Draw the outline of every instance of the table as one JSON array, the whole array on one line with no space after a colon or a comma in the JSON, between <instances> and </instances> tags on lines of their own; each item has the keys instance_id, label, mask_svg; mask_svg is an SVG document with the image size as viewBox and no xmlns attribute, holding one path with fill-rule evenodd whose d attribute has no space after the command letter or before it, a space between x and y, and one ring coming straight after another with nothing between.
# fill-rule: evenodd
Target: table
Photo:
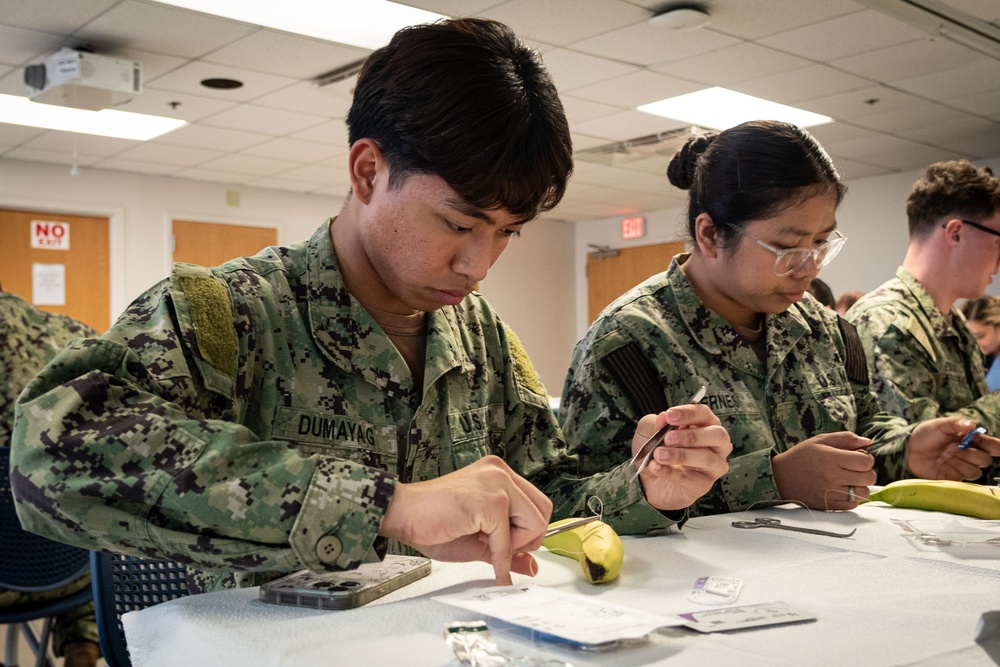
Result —
<instances>
[{"instance_id":1,"label":"table","mask_svg":"<svg viewBox=\"0 0 1000 667\"><path fill-rule=\"evenodd\" d=\"M973 637L983 612L1000 610L1000 548L929 547L907 536L891 519L948 519L957 517L872 503L851 512L821 513L791 506L691 519L680 532L654 537L625 537L625 564L618 582L596 587L583 581L575 561L539 551L540 574L534 579L514 574L515 583L536 583L666 615L706 609L685 600L696 578L707 575L739 577L745 583L737 605L779 600L815 613L817 621L723 633L703 634L683 628L661 629L642 645L593 654L536 643L502 632L493 636L510 655L555 658L578 667L589 665L747 665L751 666L858 665L996 665ZM169 665L257 666L290 665L297 667L341 665L442 666L460 664L444 641L442 631L446 622L476 619L475 614L432 600L432 596L493 585L491 567L478 563L434 563L432 575L359 609L329 612L263 604L254 588L180 598L122 617L134 667ZM765 528L749 530L731 527L732 520L774 516L787 523L843 532L858 528L853 538L836 538Z\"/></svg>"}]
</instances>

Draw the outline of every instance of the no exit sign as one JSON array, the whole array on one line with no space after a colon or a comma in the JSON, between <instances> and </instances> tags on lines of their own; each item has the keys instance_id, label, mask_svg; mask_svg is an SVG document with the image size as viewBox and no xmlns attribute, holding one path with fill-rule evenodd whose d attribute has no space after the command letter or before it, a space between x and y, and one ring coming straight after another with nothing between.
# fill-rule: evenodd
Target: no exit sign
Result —
<instances>
[{"instance_id":1,"label":"no exit sign","mask_svg":"<svg viewBox=\"0 0 1000 667\"><path fill-rule=\"evenodd\" d=\"M641 238L645 234L644 223L644 217L630 217L622 219L621 224L621 233L622 239L632 239Z\"/></svg>"}]
</instances>

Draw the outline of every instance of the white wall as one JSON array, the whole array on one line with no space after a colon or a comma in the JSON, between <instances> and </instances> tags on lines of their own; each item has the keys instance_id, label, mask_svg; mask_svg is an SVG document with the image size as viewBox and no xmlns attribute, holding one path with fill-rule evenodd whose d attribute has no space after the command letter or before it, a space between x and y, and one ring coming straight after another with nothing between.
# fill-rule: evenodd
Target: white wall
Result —
<instances>
[{"instance_id":1,"label":"white wall","mask_svg":"<svg viewBox=\"0 0 1000 667\"><path fill-rule=\"evenodd\" d=\"M870 291L892 277L904 257L908 242L907 220L905 212L905 203L914 182L924 174L923 170L907 172L847 181L848 194L838 211L838 227L849 239L841 253L820 275L836 295L849 290ZM687 239L686 207L662 210L646 216L648 232L643 239L624 242L620 237L620 217L576 223L575 260L576 292L576 339L581 338L587 331L587 287L585 273L588 244L603 245L619 248L629 245L645 245L679 239ZM988 166L1000 175L1000 158L976 162L982 166ZM999 276L988 291L992 294L1000 294ZM664 176L664 188L670 187Z\"/></svg>"},{"instance_id":2,"label":"white wall","mask_svg":"<svg viewBox=\"0 0 1000 667\"><path fill-rule=\"evenodd\" d=\"M513 239L480 286L481 292L522 341L549 393L558 396L568 369L573 345L577 339L574 335L574 224L568 222L540 219L526 224L520 237Z\"/></svg>"}]
</instances>

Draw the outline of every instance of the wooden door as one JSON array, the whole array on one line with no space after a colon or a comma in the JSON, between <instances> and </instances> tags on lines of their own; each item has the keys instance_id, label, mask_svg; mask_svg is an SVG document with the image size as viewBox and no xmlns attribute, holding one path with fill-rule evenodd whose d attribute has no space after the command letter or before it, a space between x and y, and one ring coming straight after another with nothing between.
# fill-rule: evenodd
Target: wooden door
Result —
<instances>
[{"instance_id":1,"label":"wooden door","mask_svg":"<svg viewBox=\"0 0 1000 667\"><path fill-rule=\"evenodd\" d=\"M234 258L255 255L265 247L277 245L277 228L192 221L175 219L172 223L174 242L173 261L191 263L209 267L216 266Z\"/></svg>"},{"instance_id":2,"label":"wooden door","mask_svg":"<svg viewBox=\"0 0 1000 667\"><path fill-rule=\"evenodd\" d=\"M674 255L685 251L685 243L678 241L642 246L629 247L610 252L601 252L587 253L588 312L589 323L593 323L602 310L619 296L653 275L665 271Z\"/></svg>"},{"instance_id":3,"label":"wooden door","mask_svg":"<svg viewBox=\"0 0 1000 667\"><path fill-rule=\"evenodd\" d=\"M105 217L80 216L42 212L0 209L0 282L4 290L18 295L32 303L38 287L36 277L43 274L62 276L61 281L64 288L64 305L39 305L39 309L65 314L103 332L110 326L110 280L109 219ZM69 232L68 249L32 248L32 228L35 222L54 229L49 223L65 223Z\"/></svg>"}]
</instances>

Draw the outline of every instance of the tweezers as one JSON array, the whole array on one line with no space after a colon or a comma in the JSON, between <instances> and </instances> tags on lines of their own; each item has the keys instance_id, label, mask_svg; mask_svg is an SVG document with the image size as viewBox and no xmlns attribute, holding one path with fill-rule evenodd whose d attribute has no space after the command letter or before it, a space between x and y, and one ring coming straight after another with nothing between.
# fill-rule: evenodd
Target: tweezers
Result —
<instances>
[{"instance_id":1,"label":"tweezers","mask_svg":"<svg viewBox=\"0 0 1000 667\"><path fill-rule=\"evenodd\" d=\"M632 458L629 465L634 465L637 460L642 459L641 463L630 481L634 480L645 468L651 458L653 452L662 442L663 438L667 432L676 428L676 426L668 424L664 424L661 428L654 433L640 448ZM698 404L704 397L707 391L707 387L703 384L698 391L693 395L687 404Z\"/></svg>"},{"instance_id":2,"label":"tweezers","mask_svg":"<svg viewBox=\"0 0 1000 667\"><path fill-rule=\"evenodd\" d=\"M595 521L601 520L601 516L596 516L583 517L571 520L568 521L558 526L549 528L545 534L545 539L555 535Z\"/></svg>"}]
</instances>

